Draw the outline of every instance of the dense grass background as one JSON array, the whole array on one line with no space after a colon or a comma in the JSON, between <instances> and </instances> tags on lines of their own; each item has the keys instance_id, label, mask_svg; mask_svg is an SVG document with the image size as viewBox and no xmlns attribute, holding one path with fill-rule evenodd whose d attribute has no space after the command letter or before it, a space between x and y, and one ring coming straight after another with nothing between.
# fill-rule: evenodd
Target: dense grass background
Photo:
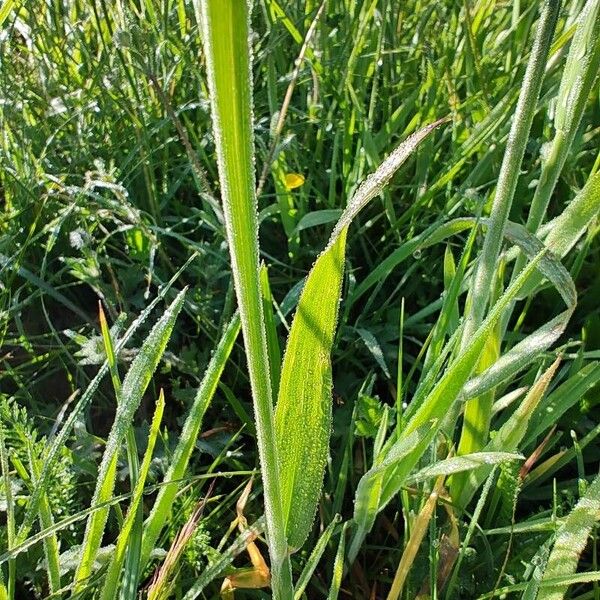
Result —
<instances>
[{"instance_id":1,"label":"dense grass background","mask_svg":"<svg viewBox=\"0 0 600 600\"><path fill-rule=\"evenodd\" d=\"M218 184L201 43L192 5L181 0L37 2L7 6L0 39L0 343L0 409L10 464L10 480L18 524L32 487L21 465L38 456L104 359L96 304L100 299L111 325L123 313L128 323L194 253L174 288L190 287L165 355L135 418L135 435L141 457L159 388L165 389L165 415L147 485L160 483L195 389L236 304L218 199ZM436 320L453 262L458 262L469 232L408 255L398 267L385 261L398 247L453 217L488 214L537 21L540 1L328 0L301 65L286 120L259 202L262 255L268 271L281 347L302 282L353 190L403 138L436 118L448 116L451 122L425 141L384 192L359 215L348 238L348 267L334 352L334 424L330 459L314 535L338 513L350 519L356 484L371 462L372 442L387 404L392 420L421 377L425 344ZM580 302L560 342L564 359L551 385L552 392L586 374L583 390L563 389L551 420L521 450L527 457L549 436L513 507L513 485L499 483L463 557L451 597L470 598L530 579L528 563L598 472L600 318L598 223L594 222L564 261L576 283ZM217 474L215 486L197 530L182 556L175 591L179 598L222 549L219 542L235 517L235 504L257 464L247 370L241 344L235 348L208 413L171 520L159 543L167 549ZM271 136L305 35L319 7L317 2L256 0L252 14L254 58L254 109L258 175L270 153ZM48 498L56 521L89 507L102 448L115 414L114 392L107 377L74 429L53 476ZM351 598L383 597L394 575L413 516L400 508L419 510L422 491L408 489L403 503L391 503L381 515L341 589ZM510 219L523 223L540 173L540 156L551 137L555 100L576 17L584 3L574 0L562 7ZM600 166L600 101L596 82L549 208L548 218L558 215ZM444 511L440 508L413 567L404 597L413 598L430 583L439 598L435 577L448 561L438 535L452 536ZM556 315L557 293L549 288L518 305L505 337L511 345ZM40 543L18 557L17 598L46 597L48 590ZM323 597L328 591L338 541L329 546L307 590L307 598ZM60 532L61 567L73 570L84 527L83 520ZM530 383L557 355L553 350L505 389L505 393ZM580 571L599 570L595 531L582 557ZM250 523L261 515L260 482L256 480L245 512ZM124 372L150 327L146 325L119 358ZM0 494L0 551L7 548L6 492ZM572 598L600 598L596 583L571 587ZM122 455L116 493L129 492L127 459ZM476 500L453 522L463 540ZM105 545L112 543L119 528L118 515L111 515ZM304 185L288 190L285 177L296 172L304 177ZM222 576L204 591L208 599L217 596ZM308 550L294 556L295 571L302 569ZM265 591L239 591L240 597L267 597ZM497 430L505 418L499 410L491 426ZM500 477L517 477L508 467Z\"/></svg>"}]
</instances>

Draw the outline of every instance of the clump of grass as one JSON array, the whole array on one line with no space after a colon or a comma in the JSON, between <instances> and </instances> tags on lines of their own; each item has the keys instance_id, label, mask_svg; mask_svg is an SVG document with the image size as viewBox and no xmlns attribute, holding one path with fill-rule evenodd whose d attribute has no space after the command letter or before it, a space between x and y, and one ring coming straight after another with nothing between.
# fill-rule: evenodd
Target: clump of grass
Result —
<instances>
[{"instance_id":1,"label":"clump of grass","mask_svg":"<svg viewBox=\"0 0 600 600\"><path fill-rule=\"evenodd\" d=\"M600 430L593 417L600 370L597 360L598 325L594 310L600 175L594 128L600 18L599 1L529 3L323 2L208 0L164 2L100 4L79 1L68 6L56 1L33 10L20 2L1 3L2 125L0 283L0 417L0 508L7 516L0 530L0 596L133 598L149 589L148 574L161 573L151 593L185 598L216 597L221 587L271 586L275 598L362 596L474 598L516 593L528 598L596 594L597 559L584 551L594 531L595 466L590 470ZM185 530L185 540L199 520L206 535L207 566L187 565L175 513L192 498L203 507ZM68 486L80 490L78 501L58 510L55 494L61 458L68 456ZM241 493L251 525L238 521L239 536L231 542L231 512ZM164 300L168 307L152 328L144 323ZM94 307L100 297L104 309L96 332ZM32 418L43 435L26 441ZM128 328L124 313L140 315ZM27 419L12 413L27 405ZM253 566L236 570L251 555Z\"/></svg>"}]
</instances>

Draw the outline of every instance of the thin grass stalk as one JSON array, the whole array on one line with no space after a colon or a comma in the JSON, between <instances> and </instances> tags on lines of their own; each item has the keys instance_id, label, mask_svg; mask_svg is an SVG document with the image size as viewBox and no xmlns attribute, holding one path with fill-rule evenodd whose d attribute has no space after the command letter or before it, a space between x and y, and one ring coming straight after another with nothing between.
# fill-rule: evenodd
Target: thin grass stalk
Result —
<instances>
[{"instance_id":1,"label":"thin grass stalk","mask_svg":"<svg viewBox=\"0 0 600 600\"><path fill-rule=\"evenodd\" d=\"M141 563L142 569L146 566L164 525L170 518L174 500L179 490L180 482L185 476L186 470L202 425L204 415L214 395L222 373L240 330L240 316L236 313L227 327L212 356L180 434L178 443L173 453L169 467L164 477L164 484L159 491L151 512L144 525Z\"/></svg>"},{"instance_id":2,"label":"thin grass stalk","mask_svg":"<svg viewBox=\"0 0 600 600\"><path fill-rule=\"evenodd\" d=\"M199 8L207 66L212 116L227 236L229 245L234 281L239 307L252 391L263 486L272 576L272 587L274 598L286 599L294 596L278 477L278 462L273 420L273 395L271 387L268 352L259 274L258 218L255 188L252 113L252 94L249 37L249 9L245 0L199 0Z\"/></svg>"},{"instance_id":3,"label":"thin grass stalk","mask_svg":"<svg viewBox=\"0 0 600 600\"><path fill-rule=\"evenodd\" d=\"M400 561L390 590L386 600L398 600L401 594L409 572L413 564L420 546L428 530L429 524L435 508L443 483L443 477L440 477L434 489L430 495L416 518L408 543L405 548Z\"/></svg>"},{"instance_id":4,"label":"thin grass stalk","mask_svg":"<svg viewBox=\"0 0 600 600\"><path fill-rule=\"evenodd\" d=\"M512 204L525 151L545 71L546 61L552 40L560 6L560 0L546 0L543 6L531 55L528 63L502 163L486 236L473 278L473 286L468 300L465 324L461 342L462 350L468 345L474 333L483 321L490 297L496 271L498 258L502 245L505 229ZM487 394L466 402L464 413L464 421L459 444L459 453L467 451L475 451L481 447L488 435L493 396ZM452 495L459 493L463 483L459 479L452 487Z\"/></svg>"},{"instance_id":5,"label":"thin grass stalk","mask_svg":"<svg viewBox=\"0 0 600 600\"><path fill-rule=\"evenodd\" d=\"M327 600L337 600L339 594L344 573L344 563L346 540L346 533L350 523L346 522L343 527L340 536L338 547L335 558L332 577L332 580Z\"/></svg>"},{"instance_id":6,"label":"thin grass stalk","mask_svg":"<svg viewBox=\"0 0 600 600\"><path fill-rule=\"evenodd\" d=\"M50 592L58 599L62 596L56 592L60 589L60 577L59 546L56 534L53 534L43 541L44 551L47 564L48 581ZM40 528L45 529L53 526L54 522L50 506L47 495L45 493L41 499L39 512ZM28 444L28 453L31 471L32 486L36 486L40 471L41 471L39 461L34 454L32 441L30 440Z\"/></svg>"},{"instance_id":7,"label":"thin grass stalk","mask_svg":"<svg viewBox=\"0 0 600 600\"><path fill-rule=\"evenodd\" d=\"M488 228L473 280L473 286L462 341L463 348L468 344L473 334L482 322L488 303L489 295L504 234L505 227L515 193L521 166L544 75L546 60L552 39L560 6L559 0L545 0L537 28L537 33L524 78L500 172Z\"/></svg>"},{"instance_id":8,"label":"thin grass stalk","mask_svg":"<svg viewBox=\"0 0 600 600\"><path fill-rule=\"evenodd\" d=\"M535 233L543 222L550 200L580 124L590 91L598 75L598 68L600 64L600 45L597 41L600 35L600 0L589 0L578 19L578 26L573 38L563 73L557 100L556 116L554 122L555 134L547 155L543 157L541 175L529 211L526 226L530 232ZM513 273L518 273L525 263L526 257L519 255Z\"/></svg>"},{"instance_id":9,"label":"thin grass stalk","mask_svg":"<svg viewBox=\"0 0 600 600\"><path fill-rule=\"evenodd\" d=\"M114 552L106 574L102 591L101 600L112 600L117 597L119 578L123 565L126 559L130 536L140 507L146 479L149 469L165 406L164 394L161 390L152 421L149 434L147 447L140 470L140 474L133 492L129 509L116 544ZM128 567L126 565L124 575L126 579ZM121 589L127 593L124 589L126 581Z\"/></svg>"},{"instance_id":10,"label":"thin grass stalk","mask_svg":"<svg viewBox=\"0 0 600 600\"><path fill-rule=\"evenodd\" d=\"M122 400L118 405L113 424L109 433L100 465L92 502L95 505L107 501L113 496L119 452L140 402L164 351L178 315L183 305L185 294L185 289L176 298L166 310L149 333L132 363L123 382L122 393ZM108 516L108 508L89 516L81 549L81 557L74 578L75 592L81 591L92 572L94 563L101 544Z\"/></svg>"}]
</instances>

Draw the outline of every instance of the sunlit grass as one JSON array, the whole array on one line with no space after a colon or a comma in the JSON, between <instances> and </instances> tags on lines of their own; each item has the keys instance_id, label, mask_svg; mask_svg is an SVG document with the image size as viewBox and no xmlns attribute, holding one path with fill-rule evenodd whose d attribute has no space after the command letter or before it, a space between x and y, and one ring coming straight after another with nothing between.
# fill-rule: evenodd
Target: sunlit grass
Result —
<instances>
[{"instance_id":1,"label":"sunlit grass","mask_svg":"<svg viewBox=\"0 0 600 600\"><path fill-rule=\"evenodd\" d=\"M598 594L597 521L597 389L600 382L597 264L600 182L597 121L600 1L470 2L315 1L219 0L95 3L84 0L29 5L11 0L0 3L0 163L0 420L0 598L134 598L152 592L190 600L227 594L283 598L343 597L436 598L595 598Z\"/></svg>"}]
</instances>

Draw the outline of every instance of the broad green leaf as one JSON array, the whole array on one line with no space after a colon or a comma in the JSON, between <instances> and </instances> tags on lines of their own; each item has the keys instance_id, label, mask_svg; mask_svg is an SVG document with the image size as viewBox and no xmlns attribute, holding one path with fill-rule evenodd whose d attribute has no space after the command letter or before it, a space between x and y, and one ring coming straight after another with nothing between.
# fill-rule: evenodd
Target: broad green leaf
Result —
<instances>
[{"instance_id":1,"label":"broad green leaf","mask_svg":"<svg viewBox=\"0 0 600 600\"><path fill-rule=\"evenodd\" d=\"M152 551L163 527L170 517L174 500L180 486L179 481L184 477L202 425L204 415L214 395L222 373L240 330L240 314L236 314L227 327L210 361L186 419L164 480L164 484L161 488L155 501L151 512L145 523L142 545L141 562L142 568L146 565Z\"/></svg>"},{"instance_id":2,"label":"broad green leaf","mask_svg":"<svg viewBox=\"0 0 600 600\"><path fill-rule=\"evenodd\" d=\"M173 302L166 310L148 335L131 365L122 385L121 400L117 408L115 419L107 440L97 478L97 482L91 505L97 505L110 500L113 494L118 457L121 446L142 398L168 342L177 317L183 305L185 290L180 292ZM108 508L90 514L87 524L82 547L82 555L75 577L76 589L81 588L84 582L91 574L96 555L100 547L108 515Z\"/></svg>"},{"instance_id":3,"label":"broad green leaf","mask_svg":"<svg viewBox=\"0 0 600 600\"><path fill-rule=\"evenodd\" d=\"M598 474L584 495L569 514L558 532L543 575L540 592L537 600L562 600L568 588L568 582L553 584L553 579L559 577L567 577L575 573L581 554L587 545L588 537L599 517L600 511L600 476Z\"/></svg>"},{"instance_id":4,"label":"broad green leaf","mask_svg":"<svg viewBox=\"0 0 600 600\"><path fill-rule=\"evenodd\" d=\"M288 544L294 549L301 548L311 528L321 490L328 449L331 426L331 369L330 354L333 341L343 275L346 230L333 245L317 259L303 290L291 329L282 366L279 394L275 415L275 431L278 447L283 510Z\"/></svg>"},{"instance_id":5,"label":"broad green leaf","mask_svg":"<svg viewBox=\"0 0 600 600\"><path fill-rule=\"evenodd\" d=\"M101 596L101 600L114 600L118 595L118 588L119 578L125 558L127 548L130 542L130 537L141 502L145 484L151 461L165 406L164 395L161 389L150 428L147 446L127 515L123 524L111 559L106 574Z\"/></svg>"},{"instance_id":6,"label":"broad green leaf","mask_svg":"<svg viewBox=\"0 0 600 600\"><path fill-rule=\"evenodd\" d=\"M376 196L423 139L445 120L440 120L415 133L396 148L377 170L360 185L336 225L326 248L317 260L308 277L301 295L291 328L282 366L280 385L275 413L275 431L279 461L279 475L282 493L282 505L288 543L292 549L299 549L308 535L313 522L322 485L331 428L331 354L343 277L347 229L355 216L372 198Z\"/></svg>"}]
</instances>

